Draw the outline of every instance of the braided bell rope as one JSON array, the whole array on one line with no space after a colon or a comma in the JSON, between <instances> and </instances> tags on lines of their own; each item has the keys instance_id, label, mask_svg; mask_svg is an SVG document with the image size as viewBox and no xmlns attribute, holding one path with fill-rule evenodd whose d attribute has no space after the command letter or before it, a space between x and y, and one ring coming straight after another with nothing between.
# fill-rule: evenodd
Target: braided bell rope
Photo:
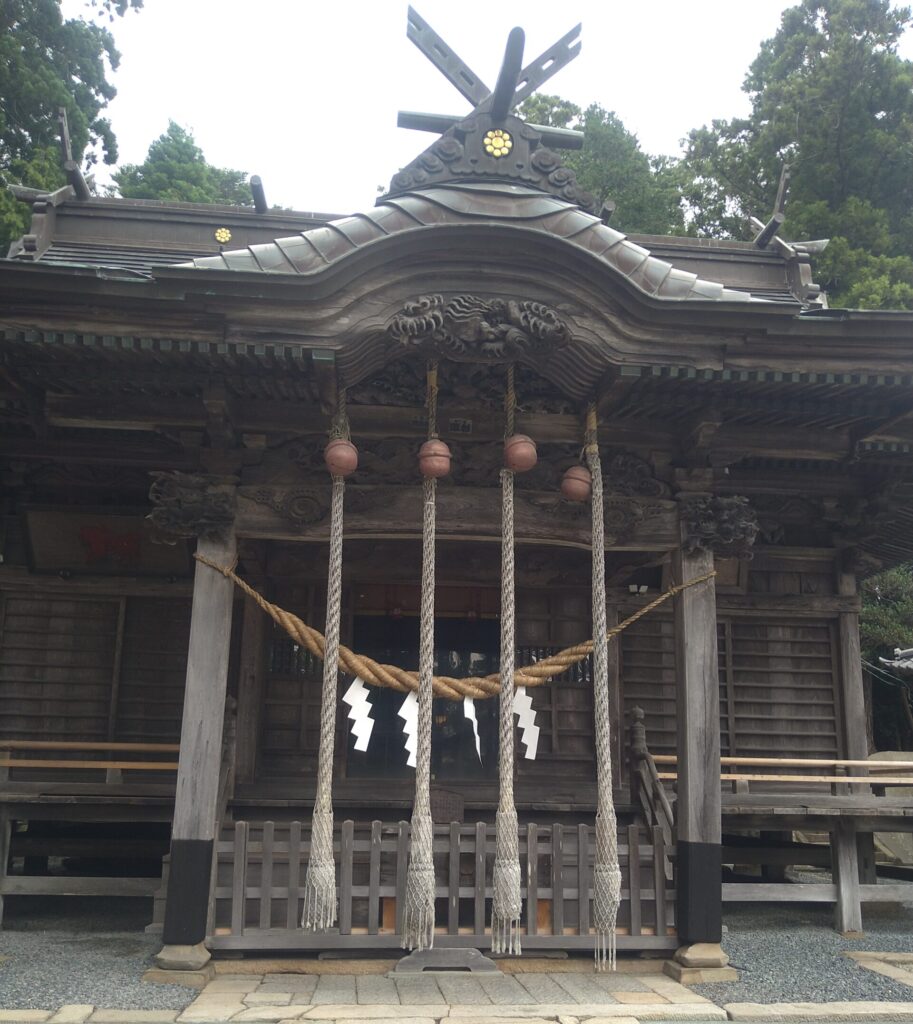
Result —
<instances>
[{"instance_id":1,"label":"braided bell rope","mask_svg":"<svg viewBox=\"0 0 913 1024\"><path fill-rule=\"evenodd\" d=\"M520 955L520 923L522 907L518 817L515 809L513 779L514 769L514 729L513 720L515 652L515 559L514 536L514 471L505 467L500 474L502 489L502 561L500 639L499 774L499 801L496 816L496 837L493 873L492 928L491 950L496 954ZM509 437L514 433L515 412L514 368L510 365L507 376L505 435Z\"/></svg>"},{"instance_id":2,"label":"braided bell rope","mask_svg":"<svg viewBox=\"0 0 913 1024\"><path fill-rule=\"evenodd\" d=\"M234 567L222 565L198 553L193 558L229 579L295 641L317 658L324 659L325 639L318 629L308 625L296 615L269 601L235 572ZM418 673L376 661L366 656L357 654L340 642L338 646L339 667L342 672L359 678L368 685L389 688L402 693L417 692L419 688ZM533 687L545 684L587 658L593 652L594 642L590 640L564 649L549 657L514 671L515 686ZM468 696L479 700L500 694L500 674L495 673L484 677L472 676L461 678L439 675L433 677L433 695L438 697L461 701ZM626 629L674 596L691 587L708 581L718 574L713 570L672 587L607 631L606 638L611 641Z\"/></svg>"},{"instance_id":3,"label":"braided bell rope","mask_svg":"<svg viewBox=\"0 0 913 1024\"><path fill-rule=\"evenodd\" d=\"M608 675L608 651L605 570L605 548L602 474L597 439L595 406L591 406L588 415L585 455L592 481L592 602L594 643L593 651L594 710L597 786L596 841L593 882L593 921L596 935L595 956L597 970L614 970L616 961L616 923L620 903L621 881L617 845L617 825L613 796Z\"/></svg>"},{"instance_id":4,"label":"braided bell rope","mask_svg":"<svg viewBox=\"0 0 913 1024\"><path fill-rule=\"evenodd\" d=\"M418 709L415 790L411 823L411 841L405 885L401 944L403 948L423 950L433 947L435 915L435 876L433 860L433 823L430 804L432 711L434 666L436 479L427 476L423 483L422 568L420 618ZM429 365L427 379L428 437L436 438L437 363Z\"/></svg>"},{"instance_id":5,"label":"braided bell rope","mask_svg":"<svg viewBox=\"0 0 913 1024\"><path fill-rule=\"evenodd\" d=\"M343 514L345 484L343 476L333 476L332 481L330 543L328 570L325 652L323 670L316 790L312 819L311 846L306 874L301 926L308 931L322 931L333 927L337 913L336 871L333 844L333 822L332 781L336 718L342 583ZM340 392L336 418L330 432L330 438L348 436L344 392Z\"/></svg>"}]
</instances>

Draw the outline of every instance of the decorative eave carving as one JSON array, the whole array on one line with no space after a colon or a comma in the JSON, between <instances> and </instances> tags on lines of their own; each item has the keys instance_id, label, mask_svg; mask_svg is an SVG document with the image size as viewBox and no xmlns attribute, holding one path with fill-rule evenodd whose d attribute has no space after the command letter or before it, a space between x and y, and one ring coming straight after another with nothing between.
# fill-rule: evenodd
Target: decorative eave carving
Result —
<instances>
[{"instance_id":1,"label":"decorative eave carving","mask_svg":"<svg viewBox=\"0 0 913 1024\"><path fill-rule=\"evenodd\" d=\"M208 539L220 537L233 525L236 512L236 498L233 478L218 477L171 471L153 473L154 480L148 496L154 507L148 518L155 528L166 538L204 537Z\"/></svg>"},{"instance_id":2,"label":"decorative eave carving","mask_svg":"<svg viewBox=\"0 0 913 1024\"><path fill-rule=\"evenodd\" d=\"M543 303L460 294L449 297L433 294L419 297L405 305L393 318L388 328L388 335L405 347L427 347L452 360L493 363L513 360L520 356L534 357L547 354L570 343L570 330L556 311Z\"/></svg>"},{"instance_id":3,"label":"decorative eave carving","mask_svg":"<svg viewBox=\"0 0 913 1024\"><path fill-rule=\"evenodd\" d=\"M680 519L682 530L682 545L685 553L692 554L699 550L710 551L719 556L728 557L751 557L753 544L759 531L758 517L746 497L684 494L680 496Z\"/></svg>"},{"instance_id":4,"label":"decorative eave carving","mask_svg":"<svg viewBox=\"0 0 913 1024\"><path fill-rule=\"evenodd\" d=\"M265 488L246 489L243 495L251 500L272 510L300 529L321 522L329 512L330 505L328 488L276 488Z\"/></svg>"}]
</instances>

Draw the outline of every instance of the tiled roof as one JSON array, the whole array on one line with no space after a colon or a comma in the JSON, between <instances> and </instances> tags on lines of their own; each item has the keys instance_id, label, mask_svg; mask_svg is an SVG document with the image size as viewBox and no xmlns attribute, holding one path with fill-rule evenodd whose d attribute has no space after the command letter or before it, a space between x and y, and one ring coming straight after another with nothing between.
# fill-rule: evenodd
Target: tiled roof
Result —
<instances>
[{"instance_id":1,"label":"tiled roof","mask_svg":"<svg viewBox=\"0 0 913 1024\"><path fill-rule=\"evenodd\" d=\"M879 661L885 666L897 672L902 675L913 674L913 648L907 649L898 649L894 650L894 659L888 659L879 657Z\"/></svg>"},{"instance_id":2,"label":"tiled roof","mask_svg":"<svg viewBox=\"0 0 913 1024\"><path fill-rule=\"evenodd\" d=\"M477 183L430 187L380 201L373 210L337 220L292 236L195 260L183 265L209 269L291 275L312 274L363 246L394 234L428 230L440 225L491 223L535 230L562 239L596 256L647 294L664 299L736 302L766 301L702 278L652 256L649 251L572 203L523 186L501 183Z\"/></svg>"}]
</instances>

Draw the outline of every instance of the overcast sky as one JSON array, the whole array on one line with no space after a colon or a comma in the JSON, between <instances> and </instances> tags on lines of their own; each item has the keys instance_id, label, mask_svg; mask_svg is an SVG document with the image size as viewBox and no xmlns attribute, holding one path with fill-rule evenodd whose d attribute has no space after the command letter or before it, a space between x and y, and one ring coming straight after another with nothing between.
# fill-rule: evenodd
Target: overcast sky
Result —
<instances>
[{"instance_id":1,"label":"overcast sky","mask_svg":"<svg viewBox=\"0 0 913 1024\"><path fill-rule=\"evenodd\" d=\"M146 0L143 10L116 20L112 27L123 60L113 79L119 93L109 108L122 162L141 162L151 141L166 129L169 118L190 129L210 162L261 175L269 202L302 210L345 213L374 204L377 187L430 143L430 135L396 128L398 109L464 115L470 106L406 38L406 0ZM616 112L648 152L676 154L687 131L715 119L743 115L749 106L740 84L761 43L775 32L787 0L643 0L637 4L595 0L415 0L416 9L482 79L493 87L509 29L520 24L526 31L526 63L581 21L583 47L580 56L548 82L544 88L584 106L594 101ZM69 17L84 12L84 0L63 0ZM913 58L913 33L907 32L903 52Z\"/></svg>"}]
</instances>

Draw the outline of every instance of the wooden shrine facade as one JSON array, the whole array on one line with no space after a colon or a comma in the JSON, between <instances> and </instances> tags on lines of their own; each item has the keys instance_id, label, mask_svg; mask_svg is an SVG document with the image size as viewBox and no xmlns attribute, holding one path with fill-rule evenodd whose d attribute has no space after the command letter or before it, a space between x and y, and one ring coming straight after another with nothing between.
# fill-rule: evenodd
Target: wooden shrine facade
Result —
<instances>
[{"instance_id":1,"label":"wooden shrine facade","mask_svg":"<svg viewBox=\"0 0 913 1024\"><path fill-rule=\"evenodd\" d=\"M551 148L561 135L516 119L499 83L494 93L464 92L476 108L398 174L370 212L344 217L78 197L70 186L53 194L17 189L34 212L31 230L0 263L0 452L4 530L0 582L0 751L4 743L179 744L177 769L156 772L156 799L174 800L166 893L160 898L166 947L318 948L294 928L313 785L320 668L223 577L190 557L198 550L319 629L323 624L331 489L321 454L342 392L361 462L345 494L343 639L356 649L414 668L422 504L415 454L425 434L425 364L439 361L438 431L453 450L453 474L438 490L437 656L456 675L496 670L503 407L507 366L515 366L519 429L538 443L538 466L516 480L518 665L590 636L590 507L562 499L561 474L580 458L585 408L595 403L604 477L609 621L619 621L672 585L717 572L642 619L610 648L616 799L627 860L623 948L648 950L721 937L721 754L865 759L868 749L858 633L858 576L913 557L913 315L829 309L810 275L808 247L765 236L762 243L627 237L613 229ZM526 852L527 933L552 946L590 943L588 883L595 780L590 670L587 664L531 692L541 736L536 758L518 760L516 794ZM335 776L345 922L326 944L355 949L394 942L411 786L393 694L374 693L375 731L367 751L354 751L345 706L340 704ZM449 866L437 892L447 906L440 942L482 943L489 897L489 828L496 804L493 708L478 700L481 758L459 707L435 705L434 767L443 816L435 843ZM41 759L0 781L0 877L13 821L28 816L29 793L97 801L92 772L62 780ZM674 804L657 792L651 812L630 784L628 732L641 707L651 752L678 756ZM144 772L125 768L122 808L143 803Z\"/></svg>"}]
</instances>

